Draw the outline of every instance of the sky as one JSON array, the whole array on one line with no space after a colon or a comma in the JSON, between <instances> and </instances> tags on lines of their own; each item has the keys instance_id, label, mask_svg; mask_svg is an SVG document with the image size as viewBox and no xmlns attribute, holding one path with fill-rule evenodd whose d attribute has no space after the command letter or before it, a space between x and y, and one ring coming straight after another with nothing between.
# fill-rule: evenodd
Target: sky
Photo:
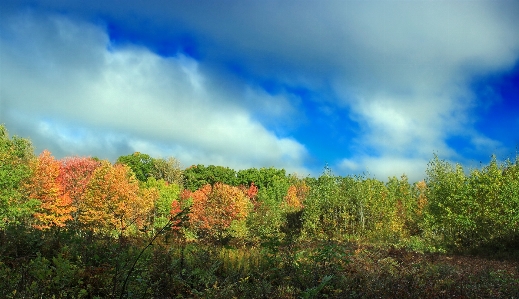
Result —
<instances>
[{"instance_id":1,"label":"sky","mask_svg":"<svg viewBox=\"0 0 519 299\"><path fill-rule=\"evenodd\" d=\"M519 149L519 2L512 0L490 1L467 0L431 1L350 0L304 1L287 0L161 1L46 1L2 0L0 11L0 122L6 125L10 134L31 138L37 154L47 148L58 158L69 156L94 156L112 161L137 151L158 158L176 157L185 167L195 164L218 165L239 169L269 167L283 168L301 176L318 176L327 165L337 175L364 174L381 180L405 174L413 181L423 180L428 163L436 154L442 159L468 167L486 164L494 153L499 160L514 159Z\"/></svg>"}]
</instances>

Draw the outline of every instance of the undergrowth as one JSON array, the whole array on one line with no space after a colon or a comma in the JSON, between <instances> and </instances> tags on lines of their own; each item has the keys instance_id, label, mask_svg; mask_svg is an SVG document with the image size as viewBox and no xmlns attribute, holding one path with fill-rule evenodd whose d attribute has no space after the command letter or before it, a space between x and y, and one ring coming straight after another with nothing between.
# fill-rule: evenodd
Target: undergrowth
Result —
<instances>
[{"instance_id":1,"label":"undergrowth","mask_svg":"<svg viewBox=\"0 0 519 299\"><path fill-rule=\"evenodd\" d=\"M419 252L404 246L362 244L358 242L295 242L287 244L265 244L261 246L218 246L189 243L158 238L148 249L144 240L126 238L114 239L99 237L92 235L81 236L65 231L46 232L12 229L1 231L0 246L0 287L4 298L376 298L519 298L519 261L512 255L500 255L498 259L487 256Z\"/></svg>"}]
</instances>

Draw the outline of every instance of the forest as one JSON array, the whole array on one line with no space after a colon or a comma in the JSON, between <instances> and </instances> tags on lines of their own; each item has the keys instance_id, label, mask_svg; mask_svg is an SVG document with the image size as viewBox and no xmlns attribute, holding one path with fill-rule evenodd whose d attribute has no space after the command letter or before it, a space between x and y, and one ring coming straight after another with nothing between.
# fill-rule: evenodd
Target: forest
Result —
<instances>
[{"instance_id":1,"label":"forest","mask_svg":"<svg viewBox=\"0 0 519 299\"><path fill-rule=\"evenodd\" d=\"M66 157L58 160L47 149L36 156L30 140L9 134L5 125L0 125L0 289L4 298L398 298L519 298L519 159L500 162L493 156L488 165L468 170L432 155L423 181L410 182L405 175L381 181L365 175L337 176L326 166L319 177L301 177L276 168L234 170L225 166L193 165L184 169L176 158L156 158L137 152L120 157L114 162L91 157Z\"/></svg>"}]
</instances>

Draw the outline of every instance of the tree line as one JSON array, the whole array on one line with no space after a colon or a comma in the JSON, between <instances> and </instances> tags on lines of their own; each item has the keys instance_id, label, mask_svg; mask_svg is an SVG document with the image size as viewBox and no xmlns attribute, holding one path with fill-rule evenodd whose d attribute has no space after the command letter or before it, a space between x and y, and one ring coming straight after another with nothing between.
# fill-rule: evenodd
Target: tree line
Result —
<instances>
[{"instance_id":1,"label":"tree line","mask_svg":"<svg viewBox=\"0 0 519 299\"><path fill-rule=\"evenodd\" d=\"M196 165L183 169L176 158L154 158L139 152L119 157L115 163L90 157L68 157L58 160L47 150L36 157L30 140L10 135L2 124L0 131L0 230L10 226L20 226L36 230L69 230L81 235L91 234L118 238L127 236L150 237L166 226L173 239L184 242L219 244L254 245L272 242L319 241L362 241L404 244L417 250L460 250L484 247L512 248L519 243L519 160L498 163L494 156L487 166L467 171L458 164L452 164L435 156L428 164L425 181L411 183L406 176L388 178L387 182L364 176L337 176L327 167L319 177L300 177L286 173L285 169L267 168L253 168L236 171L227 167Z\"/></svg>"}]
</instances>

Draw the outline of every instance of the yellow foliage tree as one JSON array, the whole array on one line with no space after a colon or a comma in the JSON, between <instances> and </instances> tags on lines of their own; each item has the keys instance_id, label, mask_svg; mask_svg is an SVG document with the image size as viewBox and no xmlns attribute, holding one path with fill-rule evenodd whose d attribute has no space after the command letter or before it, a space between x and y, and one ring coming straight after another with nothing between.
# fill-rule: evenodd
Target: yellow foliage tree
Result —
<instances>
[{"instance_id":1,"label":"yellow foliage tree","mask_svg":"<svg viewBox=\"0 0 519 299\"><path fill-rule=\"evenodd\" d=\"M86 188L80 204L80 210L79 221L95 232L108 233L116 232L119 236L130 228L140 229L147 224L148 215L153 208L157 193L155 192L142 192L140 191L138 182L134 174L128 166L121 164L113 165L107 161L102 161L100 166L96 169Z\"/></svg>"}]
</instances>

